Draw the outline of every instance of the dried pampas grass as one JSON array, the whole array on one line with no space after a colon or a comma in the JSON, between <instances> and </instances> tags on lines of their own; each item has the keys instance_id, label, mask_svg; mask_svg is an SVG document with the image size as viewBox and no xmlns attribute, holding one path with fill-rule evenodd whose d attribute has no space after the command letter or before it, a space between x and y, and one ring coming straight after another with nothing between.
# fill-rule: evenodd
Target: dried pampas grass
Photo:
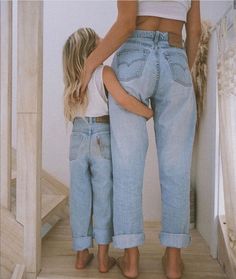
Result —
<instances>
[{"instance_id":1,"label":"dried pampas grass","mask_svg":"<svg viewBox=\"0 0 236 279\"><path fill-rule=\"evenodd\" d=\"M205 21L204 20L201 24L201 28L202 30L195 61L191 71L194 89L195 91L197 106L197 128L199 127L199 123L204 107L205 98L207 86L207 63L208 51L208 47L210 36L211 35L210 30L211 26L209 22Z\"/></svg>"}]
</instances>

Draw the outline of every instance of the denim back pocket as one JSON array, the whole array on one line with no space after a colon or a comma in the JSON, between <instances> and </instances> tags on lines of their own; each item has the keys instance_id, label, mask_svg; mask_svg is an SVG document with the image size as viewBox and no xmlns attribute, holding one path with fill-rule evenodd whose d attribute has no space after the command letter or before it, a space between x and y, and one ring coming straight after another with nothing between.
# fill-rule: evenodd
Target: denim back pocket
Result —
<instances>
[{"instance_id":1,"label":"denim back pocket","mask_svg":"<svg viewBox=\"0 0 236 279\"><path fill-rule=\"evenodd\" d=\"M70 161L75 160L79 157L80 149L80 147L84 139L84 137L81 133L77 132L72 132L70 138L70 142L69 155L69 159Z\"/></svg>"},{"instance_id":2,"label":"denim back pocket","mask_svg":"<svg viewBox=\"0 0 236 279\"><path fill-rule=\"evenodd\" d=\"M150 54L150 50L146 49L132 48L122 48L116 55L116 73L119 80L120 81L129 81L133 79L139 78L142 74L144 68L149 54Z\"/></svg>"},{"instance_id":3,"label":"denim back pocket","mask_svg":"<svg viewBox=\"0 0 236 279\"><path fill-rule=\"evenodd\" d=\"M97 141L99 145L100 151L101 156L105 159L106 159L110 160L111 158L111 150L110 137L110 133L108 132L104 133L100 133L98 136L97 134Z\"/></svg>"},{"instance_id":4,"label":"denim back pocket","mask_svg":"<svg viewBox=\"0 0 236 279\"><path fill-rule=\"evenodd\" d=\"M188 64L187 57L183 49L176 49L174 50L167 50L164 54L165 57L169 65L171 72L173 80L182 85L186 87L191 87L192 85L192 79Z\"/></svg>"}]
</instances>

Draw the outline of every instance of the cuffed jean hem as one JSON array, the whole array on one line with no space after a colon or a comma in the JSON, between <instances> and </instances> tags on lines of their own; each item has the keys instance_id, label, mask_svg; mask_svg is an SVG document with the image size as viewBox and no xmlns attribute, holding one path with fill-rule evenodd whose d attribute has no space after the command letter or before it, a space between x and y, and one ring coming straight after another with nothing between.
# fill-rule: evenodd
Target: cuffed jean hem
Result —
<instances>
[{"instance_id":1,"label":"cuffed jean hem","mask_svg":"<svg viewBox=\"0 0 236 279\"><path fill-rule=\"evenodd\" d=\"M72 239L73 245L73 249L76 251L80 251L85 249L92 248L93 246L93 238L91 237L73 237Z\"/></svg>"},{"instance_id":2,"label":"cuffed jean hem","mask_svg":"<svg viewBox=\"0 0 236 279\"><path fill-rule=\"evenodd\" d=\"M113 246L116 248L123 249L127 248L136 247L143 244L144 242L145 237L143 233L138 233L140 234L129 234L117 235L113 237Z\"/></svg>"},{"instance_id":3,"label":"cuffed jean hem","mask_svg":"<svg viewBox=\"0 0 236 279\"><path fill-rule=\"evenodd\" d=\"M179 248L183 248L189 246L191 242L191 236L188 234L176 234L161 232L159 235L159 237L160 241L163 246Z\"/></svg>"},{"instance_id":4,"label":"cuffed jean hem","mask_svg":"<svg viewBox=\"0 0 236 279\"><path fill-rule=\"evenodd\" d=\"M94 230L94 237L98 245L99 244L109 244L112 240L112 230L95 229Z\"/></svg>"}]
</instances>

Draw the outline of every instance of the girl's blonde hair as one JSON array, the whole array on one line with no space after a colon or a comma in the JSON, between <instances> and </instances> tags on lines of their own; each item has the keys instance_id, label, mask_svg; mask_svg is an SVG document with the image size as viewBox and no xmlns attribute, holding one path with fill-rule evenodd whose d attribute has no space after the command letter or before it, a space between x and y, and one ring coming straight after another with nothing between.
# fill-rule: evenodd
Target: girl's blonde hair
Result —
<instances>
[{"instance_id":1,"label":"girl's blonde hair","mask_svg":"<svg viewBox=\"0 0 236 279\"><path fill-rule=\"evenodd\" d=\"M63 48L63 61L64 83L65 86L64 91L64 114L66 119L72 122L78 111L80 111L82 115L87 105L87 93L80 93L81 78L81 74L83 70L85 61L91 52L96 48L97 42L99 38L95 31L90 28L81 28L69 36Z\"/></svg>"}]
</instances>

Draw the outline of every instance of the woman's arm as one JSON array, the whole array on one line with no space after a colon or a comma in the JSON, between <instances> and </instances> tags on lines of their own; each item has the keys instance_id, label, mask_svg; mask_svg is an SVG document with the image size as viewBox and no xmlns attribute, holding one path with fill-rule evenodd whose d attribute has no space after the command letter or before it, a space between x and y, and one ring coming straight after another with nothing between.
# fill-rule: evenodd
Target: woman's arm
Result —
<instances>
[{"instance_id":1,"label":"woman's arm","mask_svg":"<svg viewBox=\"0 0 236 279\"><path fill-rule=\"evenodd\" d=\"M185 46L190 70L191 70L195 60L198 48L198 44L200 39L201 33L201 28L200 7L200 1L198 0L192 0L191 3L191 7L187 15L186 30L186 44Z\"/></svg>"},{"instance_id":2,"label":"woman's arm","mask_svg":"<svg viewBox=\"0 0 236 279\"><path fill-rule=\"evenodd\" d=\"M138 115L145 117L146 119L150 119L153 115L153 111L134 97L128 94L121 85L111 67L105 66L104 65L103 74L103 81L107 89L112 96L118 104L127 110Z\"/></svg>"},{"instance_id":3,"label":"woman's arm","mask_svg":"<svg viewBox=\"0 0 236 279\"><path fill-rule=\"evenodd\" d=\"M86 61L82 78L82 82L81 91L84 92L94 70L102 63L125 42L135 29L136 25L137 0L126 1L122 0L117 0L118 15L115 22L101 42L99 43L97 47L89 56Z\"/></svg>"}]
</instances>

